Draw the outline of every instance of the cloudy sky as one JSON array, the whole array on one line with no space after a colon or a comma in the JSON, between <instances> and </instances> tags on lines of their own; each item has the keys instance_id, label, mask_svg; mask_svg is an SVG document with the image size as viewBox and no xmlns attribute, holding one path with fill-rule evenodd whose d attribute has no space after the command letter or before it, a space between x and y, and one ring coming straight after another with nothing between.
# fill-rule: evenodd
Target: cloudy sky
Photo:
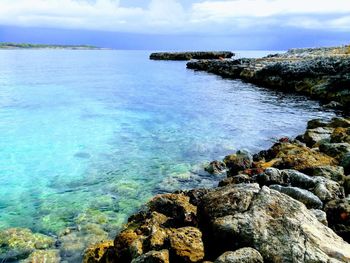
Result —
<instances>
[{"instance_id":1,"label":"cloudy sky","mask_svg":"<svg viewBox=\"0 0 350 263\"><path fill-rule=\"evenodd\" d=\"M51 42L50 35L55 35L55 41L72 42L87 41L106 46L109 38L111 47L123 42L124 48L128 47L128 40L131 48L163 48L169 43L171 48L181 48L187 44L196 49L195 41L198 47L212 46L216 48L230 46L251 49L257 48L282 49L288 46L304 46L340 44L350 43L350 5L349 0L197 0L0 0L0 41L21 41ZM101 37L108 38L102 41ZM136 46L135 41L140 42Z\"/></svg>"}]
</instances>

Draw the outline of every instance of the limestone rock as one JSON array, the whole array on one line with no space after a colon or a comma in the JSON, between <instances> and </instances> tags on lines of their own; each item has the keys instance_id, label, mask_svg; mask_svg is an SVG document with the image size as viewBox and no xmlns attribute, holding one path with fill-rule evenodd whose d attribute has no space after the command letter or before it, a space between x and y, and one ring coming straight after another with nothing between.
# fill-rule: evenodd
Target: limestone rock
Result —
<instances>
[{"instance_id":1,"label":"limestone rock","mask_svg":"<svg viewBox=\"0 0 350 263\"><path fill-rule=\"evenodd\" d=\"M321 166L317 167L314 167L310 173L313 176L321 176L338 182L342 180L344 175L344 168L341 166Z\"/></svg>"},{"instance_id":2,"label":"limestone rock","mask_svg":"<svg viewBox=\"0 0 350 263\"><path fill-rule=\"evenodd\" d=\"M106 242L99 243L89 247L86 250L84 253L83 263L98 263L101 259L109 247L110 248L114 246L113 241L104 241Z\"/></svg>"},{"instance_id":3,"label":"limestone rock","mask_svg":"<svg viewBox=\"0 0 350 263\"><path fill-rule=\"evenodd\" d=\"M310 209L310 213L311 211L312 213L317 219L317 220L326 226L328 226L327 216L325 212L321 210L317 209Z\"/></svg>"},{"instance_id":4,"label":"limestone rock","mask_svg":"<svg viewBox=\"0 0 350 263\"><path fill-rule=\"evenodd\" d=\"M169 263L169 251L165 249L164 250L158 251L150 251L144 254L139 257L132 260L131 263Z\"/></svg>"},{"instance_id":5,"label":"limestone rock","mask_svg":"<svg viewBox=\"0 0 350 263\"><path fill-rule=\"evenodd\" d=\"M306 146L312 147L316 144L322 142L330 142L331 138L331 135L333 131L333 129L325 127L317 127L319 128L310 129L306 130L306 131L303 138L304 138L304 142L308 145Z\"/></svg>"},{"instance_id":6,"label":"limestone rock","mask_svg":"<svg viewBox=\"0 0 350 263\"><path fill-rule=\"evenodd\" d=\"M345 195L343 187L339 185L339 183L323 177L315 177L316 185L314 189L313 188L313 193L319 197L323 202L327 202L331 200L344 198Z\"/></svg>"},{"instance_id":7,"label":"limestone rock","mask_svg":"<svg viewBox=\"0 0 350 263\"><path fill-rule=\"evenodd\" d=\"M343 158L341 161L341 166L345 168L344 169L346 175L350 175L350 153L347 153Z\"/></svg>"},{"instance_id":8,"label":"limestone rock","mask_svg":"<svg viewBox=\"0 0 350 263\"><path fill-rule=\"evenodd\" d=\"M346 128L350 127L350 119L336 117L332 119L330 125L332 127L337 128L339 127Z\"/></svg>"},{"instance_id":9,"label":"limestone rock","mask_svg":"<svg viewBox=\"0 0 350 263\"><path fill-rule=\"evenodd\" d=\"M208 223L213 229L211 238L218 251L223 250L221 253L225 251L248 246L257 249L266 261L271 262L343 262L350 261L350 244L345 242L330 229L318 221L316 217L301 203L288 196L266 187L260 189L256 186L252 186L232 185L230 191L226 187L220 188L210 193L203 198L204 202L203 207L207 214ZM220 212L212 208L207 210L206 207L211 202L223 208ZM242 194L235 193L237 190ZM236 187L236 191L231 189ZM224 205L229 208L224 209Z\"/></svg>"},{"instance_id":10,"label":"limestone rock","mask_svg":"<svg viewBox=\"0 0 350 263\"><path fill-rule=\"evenodd\" d=\"M331 143L344 143L342 142L350 143L350 128L343 128L339 127L334 130L331 136Z\"/></svg>"},{"instance_id":11,"label":"limestone rock","mask_svg":"<svg viewBox=\"0 0 350 263\"><path fill-rule=\"evenodd\" d=\"M170 236L170 243L171 251L175 254L176 262L199 262L203 260L204 256L204 245L202 239L202 234L200 230L196 228L192 227L184 227L177 229L173 230L173 232Z\"/></svg>"},{"instance_id":12,"label":"limestone rock","mask_svg":"<svg viewBox=\"0 0 350 263\"><path fill-rule=\"evenodd\" d=\"M237 250L233 252L231 251L226 252L216 259L214 263L262 263L264 262L262 257L260 253L256 250L252 248L242 248Z\"/></svg>"},{"instance_id":13,"label":"limestone rock","mask_svg":"<svg viewBox=\"0 0 350 263\"><path fill-rule=\"evenodd\" d=\"M328 126L328 122L327 122L322 119L313 119L309 121L308 121L307 125L307 129L314 129L320 127L326 127Z\"/></svg>"},{"instance_id":14,"label":"limestone rock","mask_svg":"<svg viewBox=\"0 0 350 263\"><path fill-rule=\"evenodd\" d=\"M155 197L149 202L149 206L151 211L156 211L174 219L178 224L187 225L196 225L196 220L197 208L189 202L190 198L183 194L162 194L164 195L159 195Z\"/></svg>"},{"instance_id":15,"label":"limestone rock","mask_svg":"<svg viewBox=\"0 0 350 263\"><path fill-rule=\"evenodd\" d=\"M350 153L350 144L348 143L325 143L320 145L320 151L330 156L335 158L340 161L343 159L346 154Z\"/></svg>"},{"instance_id":16,"label":"limestone rock","mask_svg":"<svg viewBox=\"0 0 350 263\"><path fill-rule=\"evenodd\" d=\"M248 183L252 183L255 182L255 178L253 178L248 175L242 174L240 174L238 175L226 178L219 182L219 187L220 187L232 184Z\"/></svg>"},{"instance_id":17,"label":"limestone rock","mask_svg":"<svg viewBox=\"0 0 350 263\"><path fill-rule=\"evenodd\" d=\"M248 152L246 151L240 150L236 152L236 154L226 156L224 159L224 162L229 170L228 173L229 176L233 176L238 174L241 171L248 169L252 167L253 160L253 156Z\"/></svg>"},{"instance_id":18,"label":"limestone rock","mask_svg":"<svg viewBox=\"0 0 350 263\"><path fill-rule=\"evenodd\" d=\"M276 190L289 196L303 203L307 208L312 209L320 209L324 206L323 205L322 201L315 195L309 191L295 187L285 187L278 185L271 185L270 188Z\"/></svg>"}]
</instances>

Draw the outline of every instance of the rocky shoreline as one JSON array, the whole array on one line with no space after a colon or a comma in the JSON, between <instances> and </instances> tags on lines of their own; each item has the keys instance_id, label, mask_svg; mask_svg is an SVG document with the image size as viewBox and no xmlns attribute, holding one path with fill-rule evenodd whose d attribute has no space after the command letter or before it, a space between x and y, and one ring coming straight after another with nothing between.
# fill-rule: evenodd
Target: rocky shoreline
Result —
<instances>
[{"instance_id":1,"label":"rocky shoreline","mask_svg":"<svg viewBox=\"0 0 350 263\"><path fill-rule=\"evenodd\" d=\"M186 65L190 69L205 71L229 78L238 79L269 88L281 90L287 92L297 92L321 101L330 107L335 108L340 108L348 112L350 108L350 46L333 48L301 49L293 49L283 54L270 55L264 58L250 59L245 58L233 60L205 60L191 61Z\"/></svg>"},{"instance_id":2,"label":"rocky shoreline","mask_svg":"<svg viewBox=\"0 0 350 263\"><path fill-rule=\"evenodd\" d=\"M208 189L196 189L158 195L148 202L140 212L131 216L126 224L114 240L108 240L106 233L98 226L101 220L97 218L95 223L81 224L78 230L68 229L57 238L34 233L27 229L16 228L0 231L0 261L11 262L65 262L62 257L74 259L74 251L84 243L97 243L85 250L83 262L90 263L128 263L208 262L220 263L245 262L350 262L350 119L337 117L327 121L319 119L309 121L305 133L295 138L282 138L269 149L255 154L242 150L210 163L206 169L207 173L227 175L216 188ZM345 48L307 49L291 50L281 55L274 55L259 59L219 60L206 60L189 62L188 67L267 86L288 91L297 91L345 110L349 108L349 71L350 59ZM79 236L79 233L100 233L95 235ZM304 85L308 88L296 89ZM78 244L77 239L84 240Z\"/></svg>"},{"instance_id":3,"label":"rocky shoreline","mask_svg":"<svg viewBox=\"0 0 350 263\"><path fill-rule=\"evenodd\" d=\"M153 60L180 60L203 59L225 59L230 58L234 56L234 53L227 51L208 52L204 51L200 52L196 51L198 52L165 52L153 53L150 55L150 59Z\"/></svg>"}]
</instances>

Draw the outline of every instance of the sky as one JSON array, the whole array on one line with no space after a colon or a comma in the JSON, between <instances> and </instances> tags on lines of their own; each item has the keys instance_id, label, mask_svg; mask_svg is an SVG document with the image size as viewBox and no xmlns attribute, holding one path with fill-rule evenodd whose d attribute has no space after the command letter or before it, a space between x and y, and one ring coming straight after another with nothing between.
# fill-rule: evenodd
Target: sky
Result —
<instances>
[{"instance_id":1,"label":"sky","mask_svg":"<svg viewBox=\"0 0 350 263\"><path fill-rule=\"evenodd\" d=\"M0 0L0 41L63 44L90 44L99 46L126 49L257 49L282 50L293 47L305 47L331 45L338 45L350 43L350 0L188 0Z\"/></svg>"}]
</instances>

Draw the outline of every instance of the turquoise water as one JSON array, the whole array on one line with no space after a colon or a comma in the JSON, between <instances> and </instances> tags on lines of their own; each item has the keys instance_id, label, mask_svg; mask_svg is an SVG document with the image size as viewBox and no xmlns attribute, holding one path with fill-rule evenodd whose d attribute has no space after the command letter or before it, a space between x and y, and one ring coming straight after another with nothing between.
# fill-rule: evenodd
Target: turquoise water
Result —
<instances>
[{"instance_id":1,"label":"turquoise water","mask_svg":"<svg viewBox=\"0 0 350 263\"><path fill-rule=\"evenodd\" d=\"M56 233L68 226L73 226L82 215L103 215L103 221L117 228L133 212L154 194L182 188L214 185L220 178L203 173L203 163L219 158L240 148L256 151L271 146L273 139L282 136L294 136L302 132L308 120L315 117L331 117L335 113L323 111L317 103L298 96L282 94L237 81L224 79L206 73L187 70L184 62L148 61L149 52L139 51L109 51L13 50L0 52L0 228L19 226L46 233Z\"/></svg>"}]
</instances>

